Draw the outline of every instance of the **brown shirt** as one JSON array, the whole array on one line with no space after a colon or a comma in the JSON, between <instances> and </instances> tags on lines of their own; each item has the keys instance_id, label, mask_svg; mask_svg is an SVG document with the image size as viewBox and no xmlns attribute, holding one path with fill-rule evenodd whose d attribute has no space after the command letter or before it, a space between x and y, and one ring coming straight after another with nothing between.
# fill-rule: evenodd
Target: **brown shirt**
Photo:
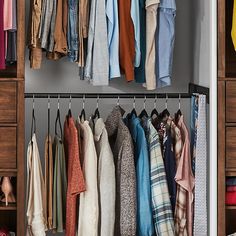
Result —
<instances>
[{"instance_id":1,"label":"brown shirt","mask_svg":"<svg viewBox=\"0 0 236 236\"><path fill-rule=\"evenodd\" d=\"M115 231L115 235L124 236L136 236L136 179L134 159L134 155L132 139L129 131L127 127L122 120L122 116L125 112L118 106L116 106L108 117L106 121L106 128L108 133L110 145L113 152L114 159L116 171L116 208Z\"/></svg>"},{"instance_id":2,"label":"brown shirt","mask_svg":"<svg viewBox=\"0 0 236 236\"><path fill-rule=\"evenodd\" d=\"M30 50L29 56L30 62L30 67L34 69L38 69L41 67L42 55L41 43L39 37L39 33L40 23L41 13L42 1L40 0L33 0L32 2L31 0L30 13L30 18L29 23L30 21L29 28L29 39L28 46Z\"/></svg>"},{"instance_id":3,"label":"brown shirt","mask_svg":"<svg viewBox=\"0 0 236 236\"><path fill-rule=\"evenodd\" d=\"M73 118L67 116L64 125L64 141L67 164L68 170L67 168L68 184L67 194L66 209L66 236L71 236L76 234L76 223L77 213L76 215L77 208L76 204L77 200L77 196L82 192L85 191L85 182L80 163L79 147L77 130Z\"/></svg>"},{"instance_id":4,"label":"brown shirt","mask_svg":"<svg viewBox=\"0 0 236 236\"><path fill-rule=\"evenodd\" d=\"M131 0L118 0L119 22L119 49L120 65L121 69L124 73L127 81L133 81L134 79L134 71L135 49L135 44L134 27L133 22L131 16Z\"/></svg>"},{"instance_id":5,"label":"brown shirt","mask_svg":"<svg viewBox=\"0 0 236 236\"><path fill-rule=\"evenodd\" d=\"M51 136L47 136L46 138L45 145L45 196L45 207L47 216L46 218L48 230L53 228L52 216L53 212L52 205L53 204L52 202L53 194L52 196L53 190L53 162L52 145L52 141Z\"/></svg>"},{"instance_id":6,"label":"brown shirt","mask_svg":"<svg viewBox=\"0 0 236 236\"><path fill-rule=\"evenodd\" d=\"M61 53L59 54L66 55L67 53L67 31L68 13L68 9L67 0L58 0L57 3L57 10L54 35L55 44L54 48L54 52Z\"/></svg>"}]
</instances>

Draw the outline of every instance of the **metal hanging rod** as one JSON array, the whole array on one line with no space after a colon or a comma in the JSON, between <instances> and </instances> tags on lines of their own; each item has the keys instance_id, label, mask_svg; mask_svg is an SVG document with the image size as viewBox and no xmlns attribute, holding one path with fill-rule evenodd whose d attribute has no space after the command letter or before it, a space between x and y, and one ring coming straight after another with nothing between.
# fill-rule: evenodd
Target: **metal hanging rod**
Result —
<instances>
[{"instance_id":1,"label":"metal hanging rod","mask_svg":"<svg viewBox=\"0 0 236 236\"><path fill-rule=\"evenodd\" d=\"M61 98L85 98L97 98L99 95L99 98L108 99L112 99L112 98L116 99L117 97L122 98L146 98L166 98L168 95L168 98L174 98L179 99L179 97L184 98L191 98L192 94L188 93L25 93L25 98L48 98L50 95L50 98L58 98L58 96Z\"/></svg>"}]
</instances>

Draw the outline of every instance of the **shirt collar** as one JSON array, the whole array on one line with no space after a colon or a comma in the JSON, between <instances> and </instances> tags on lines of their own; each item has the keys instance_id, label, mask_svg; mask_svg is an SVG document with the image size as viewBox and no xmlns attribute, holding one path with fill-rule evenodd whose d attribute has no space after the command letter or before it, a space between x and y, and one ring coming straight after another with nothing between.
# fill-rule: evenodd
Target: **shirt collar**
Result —
<instances>
[{"instance_id":1,"label":"shirt collar","mask_svg":"<svg viewBox=\"0 0 236 236\"><path fill-rule=\"evenodd\" d=\"M99 141L100 138L102 134L105 127L105 123L104 123L102 118L100 118L96 121L94 131L94 137L95 141Z\"/></svg>"}]
</instances>

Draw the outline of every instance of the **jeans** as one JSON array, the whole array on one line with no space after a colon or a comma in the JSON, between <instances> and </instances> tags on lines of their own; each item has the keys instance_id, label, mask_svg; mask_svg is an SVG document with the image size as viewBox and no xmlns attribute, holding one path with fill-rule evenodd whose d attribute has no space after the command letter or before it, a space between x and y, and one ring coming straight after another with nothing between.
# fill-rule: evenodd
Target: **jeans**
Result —
<instances>
[{"instance_id":1,"label":"jeans","mask_svg":"<svg viewBox=\"0 0 236 236\"><path fill-rule=\"evenodd\" d=\"M68 56L71 62L73 62L77 61L78 57L78 43L79 45L78 38L78 29L77 25L78 7L78 0L68 0L68 31L67 35L68 45Z\"/></svg>"}]
</instances>

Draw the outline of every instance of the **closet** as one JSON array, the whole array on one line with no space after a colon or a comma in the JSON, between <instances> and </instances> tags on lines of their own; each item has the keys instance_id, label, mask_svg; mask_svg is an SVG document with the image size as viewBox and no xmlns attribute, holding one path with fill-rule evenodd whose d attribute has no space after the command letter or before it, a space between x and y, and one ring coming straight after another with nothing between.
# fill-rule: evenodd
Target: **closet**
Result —
<instances>
[{"instance_id":1,"label":"closet","mask_svg":"<svg viewBox=\"0 0 236 236\"><path fill-rule=\"evenodd\" d=\"M236 53L232 42L231 33L232 26L233 6L234 1L232 0L227 1L219 0L218 3L218 127L218 176L221 176L218 179L218 217L218 232L220 236L227 235L236 232L236 228L234 223L236 214L236 206L232 205L226 204L226 182L228 178L236 176L236 157L235 153L236 141L236 132L235 125L236 119L235 115L236 107L235 108L236 100Z\"/></svg>"},{"instance_id":2,"label":"closet","mask_svg":"<svg viewBox=\"0 0 236 236\"><path fill-rule=\"evenodd\" d=\"M9 65L7 65L5 69L0 70L0 177L11 177L11 183L13 187L13 193L16 199L16 203L9 203L7 207L4 201L0 203L0 224L1 228L8 228L11 232L15 232L18 235L24 235L25 229L24 223L25 201L25 192L24 190L25 186L24 141L24 104L25 66L24 62L25 56L24 50L25 44L25 4L24 0L16 0L17 42L17 61Z\"/></svg>"},{"instance_id":3,"label":"closet","mask_svg":"<svg viewBox=\"0 0 236 236\"><path fill-rule=\"evenodd\" d=\"M33 94L35 94L34 104L39 151L43 158L44 146L44 140L47 133L47 121L48 95L51 95L51 131L54 132L54 123L56 116L58 94L61 94L60 102L61 116L64 119L70 105L75 119L83 107L82 97L87 94L85 105L87 115L95 111L96 107L96 95L101 94L99 101L100 114L105 119L117 102L118 95L120 95L119 104L128 111L132 110L134 93L136 97L136 108L139 113L143 108L144 98L147 93L146 108L149 113L153 109L154 96L157 92L157 109L161 112L166 106L166 94L173 94L167 99L169 111L173 114L178 110L178 101L179 93L185 94L186 98L181 99L181 109L185 117L186 123L190 124L190 94L197 92L207 93L208 89L203 91L201 87L188 86L191 83L209 88L211 75L210 70L210 29L211 25L210 16L210 1L190 1L186 0L176 1L177 7L175 45L173 63L173 73L172 86L148 92L140 85L133 83L127 83L123 77L112 80L108 86L93 86L87 82L79 79L79 71L77 65L65 59L56 62L43 59L41 70L31 70L28 59L28 52L25 48L26 42L25 37L28 27L30 1L17 0L17 16L18 20L17 43L17 66L0 71L0 130L0 176L12 176L16 181L15 185L17 197L16 204L8 206L0 205L0 226L5 226L16 232L20 236L25 236L25 197L26 167L26 151L28 142L31 137L31 119ZM42 157L42 166L44 171L44 161ZM70 102L70 94L75 94L72 98ZM102 97L105 93L109 99ZM42 98L36 98L43 94ZM92 94L90 99L89 94Z\"/></svg>"}]
</instances>

